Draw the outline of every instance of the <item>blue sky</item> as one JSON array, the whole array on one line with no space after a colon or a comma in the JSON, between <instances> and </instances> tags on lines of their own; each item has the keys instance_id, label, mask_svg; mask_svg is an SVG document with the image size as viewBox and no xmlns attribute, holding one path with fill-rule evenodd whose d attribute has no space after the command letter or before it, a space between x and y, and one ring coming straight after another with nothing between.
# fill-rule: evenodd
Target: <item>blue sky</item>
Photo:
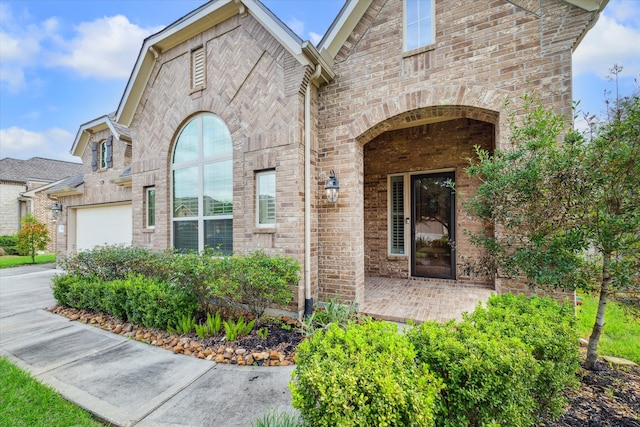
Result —
<instances>
[{"instance_id":1,"label":"blue sky","mask_svg":"<svg viewBox=\"0 0 640 427\"><path fill-rule=\"evenodd\" d=\"M75 161L80 160L68 154L80 124L116 110L144 37L156 32L203 4L205 0L0 0L0 158L9 157L24 159L36 156ZM622 94L629 93L634 87L634 79L640 80L640 0L611 0L598 22L574 53L574 100L580 100L582 109L592 113L602 113L604 92L615 88L607 77L614 62L623 66L620 88ZM302 38L317 43L324 34L343 4L343 0L264 0L265 4L284 22Z\"/></svg>"}]
</instances>

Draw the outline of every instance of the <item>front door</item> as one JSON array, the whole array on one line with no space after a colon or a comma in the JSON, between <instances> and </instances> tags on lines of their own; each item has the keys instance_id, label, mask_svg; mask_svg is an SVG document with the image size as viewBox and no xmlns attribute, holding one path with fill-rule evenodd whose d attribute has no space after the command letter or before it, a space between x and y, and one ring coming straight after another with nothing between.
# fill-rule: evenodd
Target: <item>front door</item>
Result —
<instances>
[{"instance_id":1,"label":"front door","mask_svg":"<svg viewBox=\"0 0 640 427\"><path fill-rule=\"evenodd\" d=\"M415 175L411 176L411 208L412 212L411 237L412 248L411 263L412 276L455 279L455 252L454 248L455 230L455 204L453 186L456 177L453 172Z\"/></svg>"}]
</instances>

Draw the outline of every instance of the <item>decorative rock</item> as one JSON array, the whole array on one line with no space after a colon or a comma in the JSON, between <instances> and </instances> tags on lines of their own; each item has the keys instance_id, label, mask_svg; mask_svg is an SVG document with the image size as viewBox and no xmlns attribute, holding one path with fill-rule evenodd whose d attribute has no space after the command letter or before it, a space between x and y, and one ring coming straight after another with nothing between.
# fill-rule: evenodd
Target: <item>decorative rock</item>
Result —
<instances>
[{"instance_id":1,"label":"decorative rock","mask_svg":"<svg viewBox=\"0 0 640 427\"><path fill-rule=\"evenodd\" d=\"M639 366L634 362L626 359L610 356L603 356L602 358L607 362L615 365L628 366Z\"/></svg>"},{"instance_id":2,"label":"decorative rock","mask_svg":"<svg viewBox=\"0 0 640 427\"><path fill-rule=\"evenodd\" d=\"M180 353L185 349L179 344L173 347L174 354L175 353Z\"/></svg>"},{"instance_id":3,"label":"decorative rock","mask_svg":"<svg viewBox=\"0 0 640 427\"><path fill-rule=\"evenodd\" d=\"M206 360L210 361L213 360L214 356L214 354L210 354L206 356Z\"/></svg>"},{"instance_id":4,"label":"decorative rock","mask_svg":"<svg viewBox=\"0 0 640 427\"><path fill-rule=\"evenodd\" d=\"M280 356L278 352L276 351L271 351L271 353L269 355L269 359L272 360L280 360Z\"/></svg>"},{"instance_id":5,"label":"decorative rock","mask_svg":"<svg viewBox=\"0 0 640 427\"><path fill-rule=\"evenodd\" d=\"M583 338L579 338L579 343L581 347L587 347L588 343L588 341L587 340Z\"/></svg>"},{"instance_id":6,"label":"decorative rock","mask_svg":"<svg viewBox=\"0 0 640 427\"><path fill-rule=\"evenodd\" d=\"M239 348L235 350L235 354L238 355L245 355L247 352L247 350L243 348Z\"/></svg>"},{"instance_id":7,"label":"decorative rock","mask_svg":"<svg viewBox=\"0 0 640 427\"><path fill-rule=\"evenodd\" d=\"M220 354L215 357L215 362L218 363L224 363L225 361L225 359L223 355Z\"/></svg>"},{"instance_id":8,"label":"decorative rock","mask_svg":"<svg viewBox=\"0 0 640 427\"><path fill-rule=\"evenodd\" d=\"M192 354L191 350L188 348L184 349L184 350L183 354L188 356Z\"/></svg>"},{"instance_id":9,"label":"decorative rock","mask_svg":"<svg viewBox=\"0 0 640 427\"><path fill-rule=\"evenodd\" d=\"M124 326L123 331L126 332L132 332L133 328L133 325L131 324L126 324L128 325Z\"/></svg>"},{"instance_id":10,"label":"decorative rock","mask_svg":"<svg viewBox=\"0 0 640 427\"><path fill-rule=\"evenodd\" d=\"M72 321L75 321L79 319L80 319L80 315L76 314L75 314L70 317L71 322Z\"/></svg>"},{"instance_id":11,"label":"decorative rock","mask_svg":"<svg viewBox=\"0 0 640 427\"><path fill-rule=\"evenodd\" d=\"M231 359L233 356L233 351L228 351L228 349L226 349L223 354L224 359Z\"/></svg>"},{"instance_id":12,"label":"decorative rock","mask_svg":"<svg viewBox=\"0 0 640 427\"><path fill-rule=\"evenodd\" d=\"M288 366L292 363L291 362L285 359L286 360L282 360L280 364L282 366Z\"/></svg>"},{"instance_id":13,"label":"decorative rock","mask_svg":"<svg viewBox=\"0 0 640 427\"><path fill-rule=\"evenodd\" d=\"M257 361L259 361L263 360L263 358L262 353L252 353L252 357Z\"/></svg>"},{"instance_id":14,"label":"decorative rock","mask_svg":"<svg viewBox=\"0 0 640 427\"><path fill-rule=\"evenodd\" d=\"M165 342L163 339L159 339L156 341L156 345L159 346L163 346Z\"/></svg>"},{"instance_id":15,"label":"decorative rock","mask_svg":"<svg viewBox=\"0 0 640 427\"><path fill-rule=\"evenodd\" d=\"M143 337L144 339L148 339L152 337L152 336L151 332L148 332L144 334Z\"/></svg>"},{"instance_id":16,"label":"decorative rock","mask_svg":"<svg viewBox=\"0 0 640 427\"><path fill-rule=\"evenodd\" d=\"M114 333L119 334L123 331L123 326L121 325L117 325L113 330Z\"/></svg>"},{"instance_id":17,"label":"decorative rock","mask_svg":"<svg viewBox=\"0 0 640 427\"><path fill-rule=\"evenodd\" d=\"M253 359L252 355L249 355L246 359L247 366L248 365L253 365L254 361L254 357Z\"/></svg>"}]
</instances>

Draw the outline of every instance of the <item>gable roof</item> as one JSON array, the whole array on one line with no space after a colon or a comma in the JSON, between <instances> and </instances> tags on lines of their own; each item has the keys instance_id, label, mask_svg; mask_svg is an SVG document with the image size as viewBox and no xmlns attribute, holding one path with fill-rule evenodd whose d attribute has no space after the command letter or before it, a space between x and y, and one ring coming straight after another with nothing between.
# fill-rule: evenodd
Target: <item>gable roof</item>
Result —
<instances>
[{"instance_id":1,"label":"gable roof","mask_svg":"<svg viewBox=\"0 0 640 427\"><path fill-rule=\"evenodd\" d=\"M116 121L126 126L130 125L159 54L170 49L200 33L236 15L242 15L249 14L254 18L285 48L303 65L308 65L320 70L320 74L314 83L318 85L323 81L327 82L334 78L334 73L312 44L308 42L304 42L274 14L258 0L212 0L171 24L159 32L145 39L115 115Z\"/></svg>"},{"instance_id":2,"label":"gable roof","mask_svg":"<svg viewBox=\"0 0 640 427\"><path fill-rule=\"evenodd\" d=\"M78 173L83 170L83 165L79 163L70 162L39 157L34 157L27 160L23 160L11 158L5 158L0 160L0 180L19 182L35 181L44 182L51 182L59 180Z\"/></svg>"},{"instance_id":3,"label":"gable roof","mask_svg":"<svg viewBox=\"0 0 640 427\"><path fill-rule=\"evenodd\" d=\"M81 156L94 133L107 129L119 140L127 142L131 142L131 137L129 129L125 126L115 121L115 113L111 113L97 118L81 125L74 140L70 153L75 156Z\"/></svg>"}]
</instances>

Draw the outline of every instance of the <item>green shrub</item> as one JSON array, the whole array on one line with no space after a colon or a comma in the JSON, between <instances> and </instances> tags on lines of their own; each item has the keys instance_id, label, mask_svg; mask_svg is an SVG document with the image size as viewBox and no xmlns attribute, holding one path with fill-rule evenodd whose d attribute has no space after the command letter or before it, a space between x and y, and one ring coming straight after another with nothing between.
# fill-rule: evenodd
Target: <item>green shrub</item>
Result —
<instances>
[{"instance_id":1,"label":"green shrub","mask_svg":"<svg viewBox=\"0 0 640 427\"><path fill-rule=\"evenodd\" d=\"M188 290L195 295L200 306L203 310L208 311L208 307L212 302L217 306L229 306L228 297L234 293L227 279L230 266L228 257L219 256L210 249L202 253L193 252L172 254L170 280L178 286Z\"/></svg>"},{"instance_id":2,"label":"green shrub","mask_svg":"<svg viewBox=\"0 0 640 427\"><path fill-rule=\"evenodd\" d=\"M222 322L224 326L225 332L225 338L227 342L235 341L238 338L248 335L252 330L256 322L256 318L246 323L242 315L235 322L231 320Z\"/></svg>"},{"instance_id":3,"label":"green shrub","mask_svg":"<svg viewBox=\"0 0 640 427\"><path fill-rule=\"evenodd\" d=\"M296 358L297 366L290 384L294 407L300 411L306 424L316 426L433 426L433 405L440 386L438 381L423 367L415 364L415 349L406 338L398 333L396 325L388 322L368 322L362 325L352 323L343 328L334 323L325 331L320 331L299 345Z\"/></svg>"},{"instance_id":4,"label":"green shrub","mask_svg":"<svg viewBox=\"0 0 640 427\"><path fill-rule=\"evenodd\" d=\"M59 261L61 268L71 275L82 277L86 279L97 279L101 281L123 280L132 275L143 275L147 277L168 280L170 276L172 256L170 252L159 253L150 251L146 249L120 245L108 245L104 246L98 246L90 250L80 252Z\"/></svg>"},{"instance_id":5,"label":"green shrub","mask_svg":"<svg viewBox=\"0 0 640 427\"><path fill-rule=\"evenodd\" d=\"M17 237L15 236L3 235L5 236L0 236L0 247L3 248L6 255L19 255L19 251L16 247L18 243Z\"/></svg>"},{"instance_id":6,"label":"green shrub","mask_svg":"<svg viewBox=\"0 0 640 427\"><path fill-rule=\"evenodd\" d=\"M108 313L127 321L138 323L148 327L153 327L166 329L170 326L174 325L184 316L194 316L197 310L197 302L193 294L185 290L157 280L138 275L122 280L115 280L107 282L97 280L89 281L74 275L56 275L53 280L53 294L58 304L83 309L90 309Z\"/></svg>"},{"instance_id":7,"label":"green shrub","mask_svg":"<svg viewBox=\"0 0 640 427\"><path fill-rule=\"evenodd\" d=\"M538 418L552 419L561 415L566 402L564 391L570 387L576 387L578 383L576 373L579 367L579 348L573 306L569 304L559 304L550 298L528 297L521 295L504 294L497 296L493 296L488 300L486 309L480 306L471 314L466 316L466 320L473 323L476 328L491 336L513 338L523 342L537 361L540 369L532 391L536 403L535 414Z\"/></svg>"},{"instance_id":8,"label":"green shrub","mask_svg":"<svg viewBox=\"0 0 640 427\"><path fill-rule=\"evenodd\" d=\"M256 252L243 255L234 255L228 259L228 264L222 265L226 275L218 282L209 281L216 295L240 303L246 304L249 310L256 318L260 318L271 304L285 305L289 303L293 296L293 291L299 280L300 265L292 258L278 255L270 256L261 251Z\"/></svg>"},{"instance_id":9,"label":"green shrub","mask_svg":"<svg viewBox=\"0 0 640 427\"><path fill-rule=\"evenodd\" d=\"M532 412L535 407L535 399L530 391L539 371L536 361L527 349L519 340L492 336L478 330L469 322L456 323L452 322L444 324L428 322L407 331L407 336L416 348L418 360L422 366L444 382L444 388L436 401L436 426L479 426L488 425L519 426L530 426L535 421Z\"/></svg>"}]
</instances>

